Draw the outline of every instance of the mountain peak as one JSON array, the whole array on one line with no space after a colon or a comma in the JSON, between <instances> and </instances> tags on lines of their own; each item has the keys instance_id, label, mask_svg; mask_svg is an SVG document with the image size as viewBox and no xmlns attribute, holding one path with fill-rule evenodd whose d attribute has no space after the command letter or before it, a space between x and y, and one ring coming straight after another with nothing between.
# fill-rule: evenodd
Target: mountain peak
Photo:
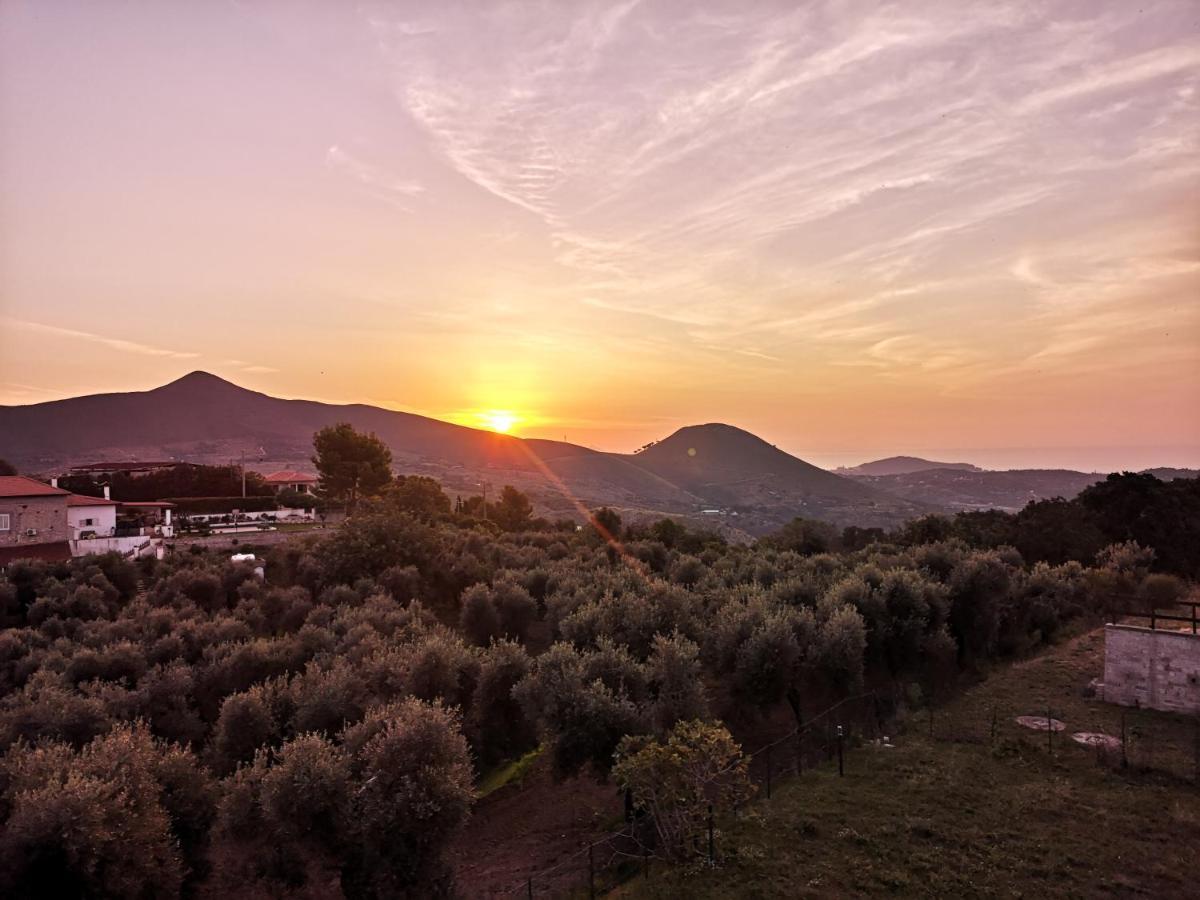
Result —
<instances>
[{"instance_id":1,"label":"mountain peak","mask_svg":"<svg viewBox=\"0 0 1200 900\"><path fill-rule=\"evenodd\" d=\"M232 383L218 376L203 370L195 370L163 386L168 388L171 387L187 385L205 385L220 384L233 386Z\"/></svg>"},{"instance_id":2,"label":"mountain peak","mask_svg":"<svg viewBox=\"0 0 1200 900\"><path fill-rule=\"evenodd\" d=\"M204 395L218 393L243 392L245 389L217 375L201 370L195 370L154 390L171 394L183 393Z\"/></svg>"},{"instance_id":3,"label":"mountain peak","mask_svg":"<svg viewBox=\"0 0 1200 900\"><path fill-rule=\"evenodd\" d=\"M669 460L686 461L690 468L706 468L711 466L736 467L748 464L770 467L780 464L781 459L793 459L752 432L724 423L707 423L683 427L637 454L639 460Z\"/></svg>"}]
</instances>

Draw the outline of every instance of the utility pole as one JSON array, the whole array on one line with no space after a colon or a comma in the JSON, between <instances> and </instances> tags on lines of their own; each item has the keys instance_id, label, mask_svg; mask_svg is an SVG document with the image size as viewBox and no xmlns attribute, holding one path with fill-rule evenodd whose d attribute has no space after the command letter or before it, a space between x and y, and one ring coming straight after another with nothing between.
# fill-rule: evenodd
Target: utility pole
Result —
<instances>
[{"instance_id":1,"label":"utility pole","mask_svg":"<svg viewBox=\"0 0 1200 900\"><path fill-rule=\"evenodd\" d=\"M242 498L245 499L247 495L246 492L246 474L244 462L245 455L244 448L241 452L240 462L241 474L241 482Z\"/></svg>"}]
</instances>

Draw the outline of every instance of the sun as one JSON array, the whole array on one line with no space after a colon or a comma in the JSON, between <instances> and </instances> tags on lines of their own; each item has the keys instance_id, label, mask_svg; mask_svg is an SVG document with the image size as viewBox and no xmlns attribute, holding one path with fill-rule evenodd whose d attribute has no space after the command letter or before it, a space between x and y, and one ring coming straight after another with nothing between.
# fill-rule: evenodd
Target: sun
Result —
<instances>
[{"instance_id":1,"label":"sun","mask_svg":"<svg viewBox=\"0 0 1200 900\"><path fill-rule=\"evenodd\" d=\"M490 430L501 433L508 433L518 421L516 416L510 412L501 410L489 410L480 414L480 419L484 426Z\"/></svg>"}]
</instances>

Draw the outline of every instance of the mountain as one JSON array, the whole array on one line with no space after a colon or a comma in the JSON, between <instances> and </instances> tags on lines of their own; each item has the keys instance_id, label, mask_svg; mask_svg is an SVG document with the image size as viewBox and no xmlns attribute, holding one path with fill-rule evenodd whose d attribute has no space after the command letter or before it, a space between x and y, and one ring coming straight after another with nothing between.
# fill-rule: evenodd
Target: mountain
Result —
<instances>
[{"instance_id":1,"label":"mountain","mask_svg":"<svg viewBox=\"0 0 1200 900\"><path fill-rule=\"evenodd\" d=\"M1142 470L1140 474L1150 474L1163 481L1169 481L1179 479L1187 479L1200 477L1200 470L1192 469L1168 467L1160 467Z\"/></svg>"},{"instance_id":2,"label":"mountain","mask_svg":"<svg viewBox=\"0 0 1200 900\"><path fill-rule=\"evenodd\" d=\"M983 471L980 468L968 463L954 463L938 462L910 456L895 456L864 463L853 467L835 469L838 474L850 476L877 476L900 475L935 469L950 469L964 471Z\"/></svg>"},{"instance_id":3,"label":"mountain","mask_svg":"<svg viewBox=\"0 0 1200 900\"><path fill-rule=\"evenodd\" d=\"M766 519L779 526L797 515L851 524L900 520L928 511L920 502L891 496L872 487L832 473L790 455L747 431L725 424L714 423L683 428L629 458L642 468L732 514Z\"/></svg>"},{"instance_id":4,"label":"mountain","mask_svg":"<svg viewBox=\"0 0 1200 900\"><path fill-rule=\"evenodd\" d=\"M892 474L870 475L850 475L858 482L910 501L931 504L946 512L979 509L998 509L1016 512L1031 501L1057 498L1071 499L1089 486L1106 478L1107 473L1090 473L1060 469L1021 469L998 471L972 469L940 468ZM1143 471L1162 480L1197 477L1200 473L1190 469L1158 468Z\"/></svg>"},{"instance_id":5,"label":"mountain","mask_svg":"<svg viewBox=\"0 0 1200 900\"><path fill-rule=\"evenodd\" d=\"M895 524L927 508L812 466L739 429L716 424L685 428L637 455L610 454L559 441L518 438L362 404L339 405L277 398L238 386L209 373L194 372L164 386L145 391L94 395L23 406L0 407L0 454L26 471L57 471L69 465L100 461L171 458L209 463L237 461L244 452L248 467L259 469L308 468L314 431L343 420L360 430L374 432L391 447L397 471L437 476L451 493L479 493L483 483L494 489L509 483L530 494L547 515L577 514L579 505L608 505L634 517L655 515L700 516L703 509L724 510L703 520L755 533L771 529L799 514L852 524Z\"/></svg>"},{"instance_id":6,"label":"mountain","mask_svg":"<svg viewBox=\"0 0 1200 900\"><path fill-rule=\"evenodd\" d=\"M1070 499L1090 485L1105 478L1104 474L1086 473L1069 470L1046 470L970 471L955 469L937 468L921 471L879 476L858 476L856 480L901 498L933 504L948 512L975 509L999 509L1016 512L1031 501L1059 497Z\"/></svg>"}]
</instances>

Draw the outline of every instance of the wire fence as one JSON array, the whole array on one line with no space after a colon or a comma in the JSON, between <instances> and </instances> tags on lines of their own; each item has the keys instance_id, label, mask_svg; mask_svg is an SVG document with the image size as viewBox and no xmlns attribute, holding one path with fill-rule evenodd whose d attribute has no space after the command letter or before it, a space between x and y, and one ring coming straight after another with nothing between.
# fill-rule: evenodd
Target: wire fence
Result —
<instances>
[{"instance_id":1,"label":"wire fence","mask_svg":"<svg viewBox=\"0 0 1200 900\"><path fill-rule=\"evenodd\" d=\"M781 783L820 765L836 765L839 775L848 772L850 751L869 740L882 740L884 704L873 691L844 699L772 741L742 755L748 766L748 775L757 788L758 796L769 799ZM524 884L509 895L521 897L600 896L633 878L650 878L655 866L668 862L659 850L654 823L634 810L627 794L625 826L586 845L553 866L528 876ZM725 814L738 815L738 808L716 809L710 804L702 832L693 836L693 857L713 866L718 862L720 830L717 824Z\"/></svg>"},{"instance_id":2,"label":"wire fence","mask_svg":"<svg viewBox=\"0 0 1200 900\"><path fill-rule=\"evenodd\" d=\"M922 732L936 743L964 743L989 746L999 756L1022 753L1044 754L1061 763L1091 762L1104 768L1171 778L1188 790L1200 788L1200 717L1172 716L1147 710L1091 704L1036 709L1010 704L951 704L908 715L902 727L904 733ZM866 743L886 744L895 730L893 698L870 692L843 700L744 756L759 799L770 800L781 784L819 766L836 768L838 775L859 774L873 755L852 753ZM658 847L653 822L638 814L627 795L625 826L577 850L572 856L530 875L512 897L598 897L633 879L650 879L655 868L669 863ZM738 816L739 809L715 809L709 806L702 833L693 836L692 859L702 865L716 866L721 858L722 822Z\"/></svg>"},{"instance_id":3,"label":"wire fence","mask_svg":"<svg viewBox=\"0 0 1200 900\"><path fill-rule=\"evenodd\" d=\"M999 754L1042 752L1055 759L1070 761L1091 758L1098 766L1166 777L1200 787L1200 717L1168 714L1151 710L1100 703L1081 705L1050 706L1043 709L1006 703L931 708L908 724L909 728L924 728L935 741L989 745Z\"/></svg>"}]
</instances>

